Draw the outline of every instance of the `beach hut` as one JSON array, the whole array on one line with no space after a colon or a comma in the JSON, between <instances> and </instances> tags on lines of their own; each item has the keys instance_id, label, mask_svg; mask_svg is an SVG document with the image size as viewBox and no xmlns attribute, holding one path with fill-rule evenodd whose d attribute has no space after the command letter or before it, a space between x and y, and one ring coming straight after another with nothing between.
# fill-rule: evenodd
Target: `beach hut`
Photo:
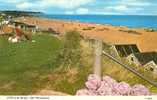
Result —
<instances>
[{"instance_id":1,"label":"beach hut","mask_svg":"<svg viewBox=\"0 0 157 100\"><path fill-rule=\"evenodd\" d=\"M112 45L110 49L114 52L114 56L122 57L126 57L131 54L134 53L140 53L140 52L136 44L115 44L117 45Z\"/></svg>"},{"instance_id":2,"label":"beach hut","mask_svg":"<svg viewBox=\"0 0 157 100\"><path fill-rule=\"evenodd\" d=\"M157 63L153 62L155 61L152 61L148 62L148 63L144 65L144 69L145 68L150 71L151 71L155 74L157 74Z\"/></svg>"},{"instance_id":3,"label":"beach hut","mask_svg":"<svg viewBox=\"0 0 157 100\"><path fill-rule=\"evenodd\" d=\"M152 68L156 69L157 68L156 64L157 66L157 53L155 52L148 52L144 53L133 53L128 56L127 59L130 64L134 64L138 66L143 66L150 69Z\"/></svg>"},{"instance_id":4,"label":"beach hut","mask_svg":"<svg viewBox=\"0 0 157 100\"><path fill-rule=\"evenodd\" d=\"M129 64L133 64L137 66L141 66L141 64L138 59L139 58L135 56L137 55L133 53L128 56L126 58L129 63Z\"/></svg>"}]
</instances>

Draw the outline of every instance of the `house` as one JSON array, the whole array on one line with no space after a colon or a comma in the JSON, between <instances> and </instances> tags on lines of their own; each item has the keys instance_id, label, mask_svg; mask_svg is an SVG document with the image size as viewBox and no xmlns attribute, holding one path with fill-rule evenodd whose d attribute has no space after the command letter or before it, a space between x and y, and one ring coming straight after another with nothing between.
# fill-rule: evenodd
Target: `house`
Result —
<instances>
[{"instance_id":1,"label":"house","mask_svg":"<svg viewBox=\"0 0 157 100\"><path fill-rule=\"evenodd\" d=\"M30 25L22 22L14 21L10 21L9 24L12 25L16 26L20 26L22 30L23 29L25 31L29 31L33 33L36 33L38 29L36 25Z\"/></svg>"},{"instance_id":2,"label":"house","mask_svg":"<svg viewBox=\"0 0 157 100\"><path fill-rule=\"evenodd\" d=\"M110 50L114 52L112 52L113 56L123 57L127 57L129 55L133 53L140 53L140 52L136 44L120 44L116 45L112 45L110 49L112 49Z\"/></svg>"},{"instance_id":3,"label":"house","mask_svg":"<svg viewBox=\"0 0 157 100\"><path fill-rule=\"evenodd\" d=\"M130 64L135 64L137 66L144 66L144 67L153 71L155 70L153 69L157 69L157 52L148 52L144 53L133 53L128 56L127 59Z\"/></svg>"},{"instance_id":4,"label":"house","mask_svg":"<svg viewBox=\"0 0 157 100\"><path fill-rule=\"evenodd\" d=\"M151 61L149 62L143 66L145 68L150 71L154 72L154 74L157 74L157 64L153 61Z\"/></svg>"},{"instance_id":5,"label":"house","mask_svg":"<svg viewBox=\"0 0 157 100\"><path fill-rule=\"evenodd\" d=\"M140 66L141 64L138 59L134 53L133 53L128 56L126 58L129 63L129 64L133 64L137 66Z\"/></svg>"},{"instance_id":6,"label":"house","mask_svg":"<svg viewBox=\"0 0 157 100\"><path fill-rule=\"evenodd\" d=\"M136 53L130 54L127 58L128 60L134 63L136 63L136 61L138 61L140 66L141 64L142 66L146 64L151 61L155 61L153 62L157 63L157 53L155 52L148 52L144 53Z\"/></svg>"},{"instance_id":7,"label":"house","mask_svg":"<svg viewBox=\"0 0 157 100\"><path fill-rule=\"evenodd\" d=\"M26 28L26 30L28 30L32 32L32 33L36 33L38 29L38 27L34 25L28 25L24 28Z\"/></svg>"}]
</instances>

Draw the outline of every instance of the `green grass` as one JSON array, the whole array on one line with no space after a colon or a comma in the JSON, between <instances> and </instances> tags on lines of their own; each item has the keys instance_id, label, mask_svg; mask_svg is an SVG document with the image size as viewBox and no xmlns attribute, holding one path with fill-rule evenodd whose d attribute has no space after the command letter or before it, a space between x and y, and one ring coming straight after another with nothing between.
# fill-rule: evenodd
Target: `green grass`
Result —
<instances>
[{"instance_id":1,"label":"green grass","mask_svg":"<svg viewBox=\"0 0 157 100\"><path fill-rule=\"evenodd\" d=\"M58 91L69 94L74 95L75 95L76 91L80 89L85 87L85 83L87 80L88 75L91 73L92 73L93 59L91 59L92 54L92 50L88 48L87 44L85 44L82 40L81 42L81 52L82 50L81 55L81 64L80 66L74 65L72 64L67 67L63 67L61 66L58 68L52 71L50 77L49 75L45 76L44 75L44 79L49 80L49 82L47 82L46 89Z\"/></svg>"},{"instance_id":2,"label":"green grass","mask_svg":"<svg viewBox=\"0 0 157 100\"><path fill-rule=\"evenodd\" d=\"M49 78L50 82L51 83L47 83L48 89L50 89L63 92L66 93L74 95L78 89L84 88L85 86L85 81L86 81L89 74L93 72L93 62L94 60L93 49L89 47L89 44L85 42L83 42L82 45L83 45L82 50L82 60L84 61L82 67L78 68L74 66L67 70L59 69L51 74L51 78ZM132 86L136 84L142 84L148 88L151 92L156 93L157 93L157 88L154 86L153 86L144 80L140 78L131 72L127 70L121 66L105 56L102 56L102 74L103 76L108 75L112 77L119 82L123 81L128 83ZM149 78L153 80L153 78L152 74L149 73L144 71L143 68L138 68L143 71L138 71L140 72ZM78 73L69 74L76 71ZM129 65L132 66L134 68L135 66L133 65ZM148 77L148 75L151 75L151 77ZM127 64L127 62L124 63ZM154 81L156 81L155 79Z\"/></svg>"},{"instance_id":3,"label":"green grass","mask_svg":"<svg viewBox=\"0 0 157 100\"><path fill-rule=\"evenodd\" d=\"M142 79L138 76L127 70L120 65L116 63L110 59L105 56L103 56L103 60L102 63L103 61L102 70L102 74L104 75L108 75L112 77L119 82L123 81L128 83L132 86L136 84L141 84L147 87L151 92L156 93L157 93L157 87L154 86ZM131 67L135 69L140 73L146 77L150 79L155 82L157 82L156 80L156 76L155 79L153 75L151 72L148 72L141 67L138 67L138 69L133 65L129 65ZM123 64L124 63L128 65L128 64L125 60L125 63L123 60Z\"/></svg>"},{"instance_id":4,"label":"green grass","mask_svg":"<svg viewBox=\"0 0 157 100\"><path fill-rule=\"evenodd\" d=\"M0 95L22 95L33 94L43 89L45 89L63 92L65 93L74 95L76 92L78 90L85 87L84 84L87 79L88 75L93 72L93 63L94 59L93 50L90 46L89 48L89 43L82 41L81 42L81 65L80 67L76 67L76 65L71 65L67 67L63 67L59 64L62 62L56 60L55 58L57 57L59 52L62 45L62 41L61 41L54 37L47 34L43 35L37 35L33 36L33 40L37 41L35 42L26 41L14 44L10 43L7 41L7 37L0 37ZM152 92L157 93L157 88L151 85L137 76L123 68L123 67L115 63L111 60L103 56L102 59L103 60L102 65L102 74L104 75L108 75L112 77L118 81L123 81L127 82L131 85L138 84L142 84L149 88Z\"/></svg>"},{"instance_id":5,"label":"green grass","mask_svg":"<svg viewBox=\"0 0 157 100\"><path fill-rule=\"evenodd\" d=\"M56 56L58 55L58 51L60 51L60 47L62 46L62 41L59 40L54 37L47 35L36 35L38 36L33 36L33 40L37 41L34 43L27 41L15 44L9 43L8 44L7 37L0 37L0 94L9 95L20 95L33 94L43 89L53 90L62 92L70 94L75 94L78 89L83 88L88 75L91 73L91 69L89 65L87 59L89 58L84 57L85 64L80 67L75 67L77 66L73 65L67 69L68 68L63 68L60 66L54 66L56 65L60 65L61 62L57 61L55 61ZM82 55L85 56L85 54Z\"/></svg>"},{"instance_id":6,"label":"green grass","mask_svg":"<svg viewBox=\"0 0 157 100\"><path fill-rule=\"evenodd\" d=\"M0 39L0 94L29 94L35 91L40 88L44 87L45 84L44 83L45 80L40 80L40 78L39 77L46 74L49 74L50 72L53 68L54 67L52 63L60 47L61 43L61 41L54 37L47 35L35 35L37 36L33 36L33 40L37 41L36 42L26 41L18 43L12 44L13 43L8 43L7 38L8 37L1 36Z\"/></svg>"}]
</instances>

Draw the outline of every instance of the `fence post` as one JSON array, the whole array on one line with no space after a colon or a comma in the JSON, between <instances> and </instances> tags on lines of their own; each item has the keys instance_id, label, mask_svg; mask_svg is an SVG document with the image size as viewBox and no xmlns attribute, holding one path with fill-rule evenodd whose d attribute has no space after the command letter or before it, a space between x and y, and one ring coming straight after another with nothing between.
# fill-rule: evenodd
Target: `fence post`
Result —
<instances>
[{"instance_id":1,"label":"fence post","mask_svg":"<svg viewBox=\"0 0 157 100\"><path fill-rule=\"evenodd\" d=\"M99 75L97 76L101 77L101 62L102 48L102 40L96 39L95 40L95 44L94 45L95 49L94 54L95 52L94 56L95 54L94 68L94 74Z\"/></svg>"}]
</instances>

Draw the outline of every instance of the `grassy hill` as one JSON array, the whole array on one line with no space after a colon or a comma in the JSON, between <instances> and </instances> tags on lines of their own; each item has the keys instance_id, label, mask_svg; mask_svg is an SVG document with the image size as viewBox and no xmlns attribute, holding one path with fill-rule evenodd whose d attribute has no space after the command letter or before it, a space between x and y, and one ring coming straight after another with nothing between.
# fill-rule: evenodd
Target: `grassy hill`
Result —
<instances>
[{"instance_id":1,"label":"grassy hill","mask_svg":"<svg viewBox=\"0 0 157 100\"><path fill-rule=\"evenodd\" d=\"M33 38L36 42L26 41L14 44L8 42L6 37L0 35L0 94L9 95L17 95L34 94L44 89L58 91L74 95L78 89L84 88L84 83L86 80L88 75L93 72L93 64L94 60L93 49L88 42L83 39L75 39L79 36L75 34L74 36L72 32L71 35L66 35L71 38L66 38L66 42L64 39L59 40L59 39L48 34L40 35L34 35ZM123 81L127 82L132 85L137 84L143 84L153 92L157 93L157 88L151 85L142 79L130 72L125 69L111 60L103 56L102 59L102 75L108 75L112 77L118 81ZM157 79L155 75L155 77L151 74L144 71L143 69L139 68L138 71L144 74L150 76L151 79ZM75 64L77 63L78 55L79 57L79 64ZM76 46L74 45L79 44L80 40L80 46ZM81 49L78 51L78 47ZM61 52L62 55L60 55L60 50ZM79 53L81 54L76 54L76 52Z\"/></svg>"},{"instance_id":2,"label":"grassy hill","mask_svg":"<svg viewBox=\"0 0 157 100\"><path fill-rule=\"evenodd\" d=\"M8 37L0 37L0 94L29 94L38 88L40 88L44 85L43 80L39 80L41 79L37 78L44 74L48 74L53 67L51 64L51 69L49 65L53 60L56 54L56 53L60 47L61 43L61 41L54 37L47 35L35 35L37 36L33 36L33 40L37 41L35 42L28 41L26 42L21 42L16 44L8 43L7 38Z\"/></svg>"}]
</instances>

